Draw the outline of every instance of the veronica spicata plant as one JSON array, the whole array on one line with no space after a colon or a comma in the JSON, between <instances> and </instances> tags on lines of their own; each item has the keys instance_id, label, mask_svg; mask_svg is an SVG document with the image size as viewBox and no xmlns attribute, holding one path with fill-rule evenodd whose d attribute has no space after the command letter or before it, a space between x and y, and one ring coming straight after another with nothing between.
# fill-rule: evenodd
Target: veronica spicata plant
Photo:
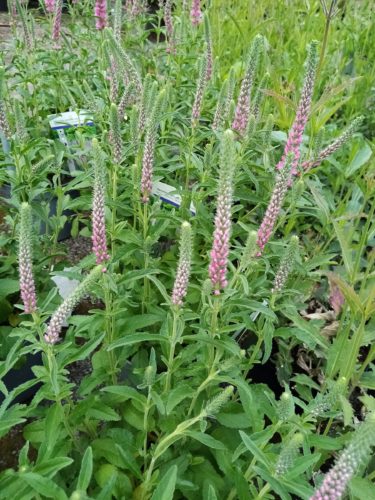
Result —
<instances>
[{"instance_id":1,"label":"veronica spicata plant","mask_svg":"<svg viewBox=\"0 0 375 500\"><path fill-rule=\"evenodd\" d=\"M18 21L4 50L0 81L0 447L0 497L75 499L274 499L367 498L373 487L374 465L369 458L374 443L373 398L375 351L373 347L374 187L371 159L371 119L355 117L369 98L370 53L375 44L364 1L355 9L342 9L324 34L324 18L313 3L286 12L279 2L160 1L155 11L144 0L117 2L74 2L63 8L57 0L48 16L39 16L16 0ZM353 39L349 25L362 27ZM59 42L51 43L51 29ZM323 43L309 42L323 35ZM47 12L53 3L42 3Z\"/></svg>"}]
</instances>

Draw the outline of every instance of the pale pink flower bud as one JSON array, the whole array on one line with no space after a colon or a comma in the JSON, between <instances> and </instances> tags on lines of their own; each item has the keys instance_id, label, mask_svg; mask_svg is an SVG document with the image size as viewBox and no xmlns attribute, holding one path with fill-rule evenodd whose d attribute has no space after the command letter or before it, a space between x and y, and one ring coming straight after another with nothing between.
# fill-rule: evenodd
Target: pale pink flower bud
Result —
<instances>
[{"instance_id":1,"label":"pale pink flower bud","mask_svg":"<svg viewBox=\"0 0 375 500\"><path fill-rule=\"evenodd\" d=\"M220 168L216 206L215 225L212 249L210 255L209 274L215 295L219 295L222 289L227 286L227 268L230 245L231 225L231 211L233 192L233 181L235 166L235 146L233 133L228 129L223 135L221 145Z\"/></svg>"},{"instance_id":2,"label":"pale pink flower bud","mask_svg":"<svg viewBox=\"0 0 375 500\"><path fill-rule=\"evenodd\" d=\"M159 94L157 98L149 120L147 124L144 148L143 155L141 185L142 199L143 203L148 203L150 194L152 190L152 186L153 170L155 150L158 133L159 123L164 104L165 96L165 90L162 90Z\"/></svg>"},{"instance_id":3,"label":"pale pink flower bud","mask_svg":"<svg viewBox=\"0 0 375 500\"><path fill-rule=\"evenodd\" d=\"M97 139L93 139L92 143L94 160L94 183L92 209L92 224L93 228L92 243L93 252L96 257L96 263L101 264L109 259L109 255L107 251L106 231L105 220L105 165L103 153L98 143Z\"/></svg>"},{"instance_id":4,"label":"pale pink flower bud","mask_svg":"<svg viewBox=\"0 0 375 500\"><path fill-rule=\"evenodd\" d=\"M250 106L251 95L255 74L258 66L259 56L263 46L263 38L261 35L257 35L254 40L250 50L245 76L242 82L235 112L235 117L233 121L232 128L242 135L246 132L250 114L251 104Z\"/></svg>"},{"instance_id":5,"label":"pale pink flower bud","mask_svg":"<svg viewBox=\"0 0 375 500\"><path fill-rule=\"evenodd\" d=\"M172 296L172 303L177 306L182 306L184 297L186 296L190 275L192 251L192 236L191 225L186 221L184 221L181 228L180 247L180 252L178 265Z\"/></svg>"},{"instance_id":6,"label":"pale pink flower bud","mask_svg":"<svg viewBox=\"0 0 375 500\"><path fill-rule=\"evenodd\" d=\"M301 147L304 129L308 120L311 104L318 60L317 49L317 42L313 41L309 46L308 51L308 56L306 62L306 67L303 88L296 115L294 122L288 136L283 155L276 168L280 171L285 165L287 153L293 153L293 160L291 168L292 175L296 175L301 153Z\"/></svg>"},{"instance_id":7,"label":"pale pink flower bud","mask_svg":"<svg viewBox=\"0 0 375 500\"><path fill-rule=\"evenodd\" d=\"M56 0L56 2L54 8L54 15L52 33L52 39L56 41L58 40L60 36L61 28L62 12L63 0Z\"/></svg>"},{"instance_id":8,"label":"pale pink flower bud","mask_svg":"<svg viewBox=\"0 0 375 500\"><path fill-rule=\"evenodd\" d=\"M203 15L200 6L200 0L192 0L192 5L190 13L192 24L195 26L201 23Z\"/></svg>"},{"instance_id":9,"label":"pale pink flower bud","mask_svg":"<svg viewBox=\"0 0 375 500\"><path fill-rule=\"evenodd\" d=\"M100 30L104 29L107 25L107 0L96 0L94 12L96 19L96 30Z\"/></svg>"},{"instance_id":10,"label":"pale pink flower bud","mask_svg":"<svg viewBox=\"0 0 375 500\"><path fill-rule=\"evenodd\" d=\"M55 4L55 0L45 0L45 7L47 12L49 13L53 13L54 11Z\"/></svg>"},{"instance_id":11,"label":"pale pink flower bud","mask_svg":"<svg viewBox=\"0 0 375 500\"><path fill-rule=\"evenodd\" d=\"M167 39L168 44L167 48L167 52L172 54L176 54L175 40L174 36L174 32L172 12L172 0L166 0L164 7L164 17Z\"/></svg>"},{"instance_id":12,"label":"pale pink flower bud","mask_svg":"<svg viewBox=\"0 0 375 500\"><path fill-rule=\"evenodd\" d=\"M257 255L261 254L273 231L275 224L283 203L290 179L290 166L293 159L293 154L289 152L284 169L277 175L274 189L272 193L271 198L262 222L258 231L258 237L257 244L260 250Z\"/></svg>"},{"instance_id":13,"label":"pale pink flower bud","mask_svg":"<svg viewBox=\"0 0 375 500\"><path fill-rule=\"evenodd\" d=\"M22 203L21 207L20 218L19 247L19 271L21 296L24 306L24 312L30 314L36 311L36 294L32 268L32 235L31 231L32 225L31 209L29 203Z\"/></svg>"},{"instance_id":14,"label":"pale pink flower bud","mask_svg":"<svg viewBox=\"0 0 375 500\"><path fill-rule=\"evenodd\" d=\"M192 109L192 126L194 127L199 120L201 111L204 94L206 88L207 82L207 52L201 59L199 65L199 73L194 101Z\"/></svg>"}]
</instances>

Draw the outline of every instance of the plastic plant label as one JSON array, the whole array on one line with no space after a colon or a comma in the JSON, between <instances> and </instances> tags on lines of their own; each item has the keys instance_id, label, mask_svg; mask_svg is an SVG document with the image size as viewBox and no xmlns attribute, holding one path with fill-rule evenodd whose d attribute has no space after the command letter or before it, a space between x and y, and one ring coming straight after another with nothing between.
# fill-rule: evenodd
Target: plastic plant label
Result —
<instances>
[{"instance_id":1,"label":"plastic plant label","mask_svg":"<svg viewBox=\"0 0 375 500\"><path fill-rule=\"evenodd\" d=\"M250 315L250 319L255 322L258 317L260 313L260 311L255 311ZM262 302L262 305L267 306L268 304L268 302L265 298Z\"/></svg>"},{"instance_id":2,"label":"plastic plant label","mask_svg":"<svg viewBox=\"0 0 375 500\"><path fill-rule=\"evenodd\" d=\"M79 284L79 280L71 279L67 277L63 276L54 276L51 278L53 282L54 281L58 289L59 293L59 294L64 300L72 293L73 293ZM73 269L71 268L64 268L63 272L64 271L69 271Z\"/></svg>"},{"instance_id":3,"label":"plastic plant label","mask_svg":"<svg viewBox=\"0 0 375 500\"><path fill-rule=\"evenodd\" d=\"M51 129L61 143L68 147L75 145L77 142L75 134L78 128L82 131L90 138L94 136L96 132L92 114L86 110L79 110L78 112L72 111L61 113L57 115L49 115L48 118ZM71 174L78 170L73 160L68 160L68 167ZM90 146L90 140L86 145Z\"/></svg>"},{"instance_id":4,"label":"plastic plant label","mask_svg":"<svg viewBox=\"0 0 375 500\"><path fill-rule=\"evenodd\" d=\"M78 286L80 282L77 280L69 278L65 276L54 276L50 279L52 279L56 285L58 289L59 294L64 301L69 295L71 295ZM73 268L66 267L62 271L71 271ZM68 326L68 322L64 322L63 326L66 327Z\"/></svg>"},{"instance_id":5,"label":"plastic plant label","mask_svg":"<svg viewBox=\"0 0 375 500\"><path fill-rule=\"evenodd\" d=\"M180 207L182 200L181 195L177 192L176 188L163 182L158 181L153 183L152 194L155 196L159 197L162 201L171 205L175 207ZM196 215L196 210L192 201L190 207L190 212L194 215Z\"/></svg>"}]
</instances>

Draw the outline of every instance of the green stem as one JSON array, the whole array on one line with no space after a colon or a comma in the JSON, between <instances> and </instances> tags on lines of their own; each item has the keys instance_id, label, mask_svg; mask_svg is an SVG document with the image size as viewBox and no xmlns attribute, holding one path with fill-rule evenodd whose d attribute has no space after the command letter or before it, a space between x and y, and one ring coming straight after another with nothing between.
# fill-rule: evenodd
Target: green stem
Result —
<instances>
[{"instance_id":1,"label":"green stem","mask_svg":"<svg viewBox=\"0 0 375 500\"><path fill-rule=\"evenodd\" d=\"M168 363L168 367L166 379L164 392L166 393L170 390L171 384L171 380L173 372L173 369L175 350L178 340L177 332L178 312L179 311L173 310L173 319L172 334L170 340L170 347Z\"/></svg>"},{"instance_id":2,"label":"green stem","mask_svg":"<svg viewBox=\"0 0 375 500\"><path fill-rule=\"evenodd\" d=\"M111 291L109 285L107 276L104 273L104 289L105 309L106 313L105 317L106 325L106 345L109 346L113 342L114 328L112 305L112 296ZM116 364L114 352L113 350L108 351L108 356L110 369L110 373L112 380L113 384L117 384L116 371Z\"/></svg>"},{"instance_id":3,"label":"green stem","mask_svg":"<svg viewBox=\"0 0 375 500\"><path fill-rule=\"evenodd\" d=\"M217 334L218 324L218 316L220 308L220 299L217 297L213 297L213 304L211 320L211 325L209 333L213 342ZM214 363L215 351L215 347L213 343L210 343L208 347L208 368L209 372L210 372Z\"/></svg>"},{"instance_id":4,"label":"green stem","mask_svg":"<svg viewBox=\"0 0 375 500\"><path fill-rule=\"evenodd\" d=\"M151 405L150 406L151 400L151 386L148 387L148 392L146 405L144 413L143 425L144 431L144 442L143 446L144 464L144 468L146 468L147 462L147 447L148 427L148 416Z\"/></svg>"},{"instance_id":5,"label":"green stem","mask_svg":"<svg viewBox=\"0 0 375 500\"><path fill-rule=\"evenodd\" d=\"M111 222L111 248L112 258L114 257L115 251L115 230L117 214L117 209L116 205L117 197L117 192L118 170L118 166L115 162L112 172L112 200L113 204Z\"/></svg>"},{"instance_id":6,"label":"green stem","mask_svg":"<svg viewBox=\"0 0 375 500\"><path fill-rule=\"evenodd\" d=\"M347 378L347 380L351 380L354 374L355 368L362 343L364 335L365 318L363 318L360 325L357 330L354 334L350 342L351 346L351 355L344 371L343 376Z\"/></svg>"},{"instance_id":7,"label":"green stem","mask_svg":"<svg viewBox=\"0 0 375 500\"><path fill-rule=\"evenodd\" d=\"M254 457L244 474L244 477L247 482L250 480L253 474L253 468L257 461L256 457ZM236 499L236 493L237 491L235 486L230 492L227 498L227 500L234 500L235 497ZM275 424L274 429L274 433L278 432L279 427L283 424L280 420ZM263 450L266 446L268 443L268 439L267 442L266 442L259 446L260 451L264 451ZM264 495L268 490L262 491L266 488L264 487L259 494L257 498L262 498L260 494ZM267 486L268 482L267 484L264 486Z\"/></svg>"},{"instance_id":8,"label":"green stem","mask_svg":"<svg viewBox=\"0 0 375 500\"><path fill-rule=\"evenodd\" d=\"M143 234L144 256L144 270L147 271L149 263L149 258L147 244L148 222L148 204L144 202L143 207ZM148 301L149 297L149 282L146 276L144 278L143 301L142 299L142 314L144 314L147 308Z\"/></svg>"}]
</instances>

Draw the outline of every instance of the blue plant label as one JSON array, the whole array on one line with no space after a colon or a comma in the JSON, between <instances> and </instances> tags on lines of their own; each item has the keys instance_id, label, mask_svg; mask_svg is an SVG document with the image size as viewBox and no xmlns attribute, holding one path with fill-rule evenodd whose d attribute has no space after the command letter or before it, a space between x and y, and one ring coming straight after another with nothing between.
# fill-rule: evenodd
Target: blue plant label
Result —
<instances>
[{"instance_id":1,"label":"blue plant label","mask_svg":"<svg viewBox=\"0 0 375 500\"><path fill-rule=\"evenodd\" d=\"M164 202L176 207L180 207L181 205L182 199L180 194L178 194L177 190L174 186L158 181L153 183L152 194L158 197ZM196 210L192 201L190 207L190 211L192 215L196 215Z\"/></svg>"}]
</instances>

